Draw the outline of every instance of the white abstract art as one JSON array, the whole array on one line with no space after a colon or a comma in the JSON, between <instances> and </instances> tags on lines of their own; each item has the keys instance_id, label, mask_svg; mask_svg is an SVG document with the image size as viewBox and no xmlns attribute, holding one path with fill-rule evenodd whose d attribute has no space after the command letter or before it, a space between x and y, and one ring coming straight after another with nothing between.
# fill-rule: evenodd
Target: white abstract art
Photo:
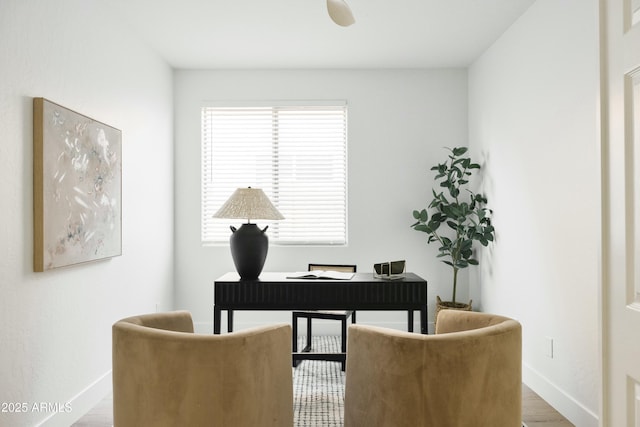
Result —
<instances>
[{"instance_id":1,"label":"white abstract art","mask_svg":"<svg viewBox=\"0 0 640 427\"><path fill-rule=\"evenodd\" d=\"M34 98L34 271L42 271L121 255L122 240L121 231L121 131L56 104L43 98Z\"/></svg>"}]
</instances>

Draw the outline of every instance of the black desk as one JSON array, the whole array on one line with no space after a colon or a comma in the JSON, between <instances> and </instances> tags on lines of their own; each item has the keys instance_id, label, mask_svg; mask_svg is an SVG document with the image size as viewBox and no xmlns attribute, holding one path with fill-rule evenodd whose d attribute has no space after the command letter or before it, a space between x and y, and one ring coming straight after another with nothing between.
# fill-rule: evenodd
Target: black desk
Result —
<instances>
[{"instance_id":1,"label":"black desk","mask_svg":"<svg viewBox=\"0 0 640 427\"><path fill-rule=\"evenodd\" d=\"M240 310L376 310L380 311L397 310L408 312L408 331L413 332L413 311L420 311L421 334L427 334L427 282L415 274L407 273L405 278L397 280L383 280L374 278L372 273L356 273L351 280L286 279L287 273L267 273L263 272L258 280L241 280L236 273L227 273L214 282L214 334L220 334L222 310L226 310L228 318L228 332L233 332L233 310ZM324 358L327 354L313 353L295 354L294 359Z\"/></svg>"}]
</instances>

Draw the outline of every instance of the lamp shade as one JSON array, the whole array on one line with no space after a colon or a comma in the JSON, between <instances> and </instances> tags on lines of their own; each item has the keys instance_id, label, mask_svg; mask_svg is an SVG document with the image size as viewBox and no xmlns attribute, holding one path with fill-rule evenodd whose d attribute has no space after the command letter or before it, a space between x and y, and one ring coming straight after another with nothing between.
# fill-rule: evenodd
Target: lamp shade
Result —
<instances>
[{"instance_id":1,"label":"lamp shade","mask_svg":"<svg viewBox=\"0 0 640 427\"><path fill-rule=\"evenodd\" d=\"M230 239L230 246L232 257L237 271L242 280L254 280L258 278L264 266L268 250L268 238L266 234L267 227L261 230L254 224L250 223L251 219L277 220L284 219L283 215L278 211L261 189L247 188L238 188L213 216L217 218L240 219L247 219L247 223L243 224L239 229L231 226L232 233Z\"/></svg>"},{"instance_id":2,"label":"lamp shade","mask_svg":"<svg viewBox=\"0 0 640 427\"><path fill-rule=\"evenodd\" d=\"M327 7L329 15L333 21L337 24L341 26L349 26L355 23L354 17L347 3L343 0L327 0Z\"/></svg>"},{"instance_id":3,"label":"lamp shade","mask_svg":"<svg viewBox=\"0 0 640 427\"><path fill-rule=\"evenodd\" d=\"M249 187L247 188L238 188L212 217L216 218L239 219L247 219L249 223L251 219L277 220L284 219L284 217L271 202L262 189Z\"/></svg>"}]
</instances>

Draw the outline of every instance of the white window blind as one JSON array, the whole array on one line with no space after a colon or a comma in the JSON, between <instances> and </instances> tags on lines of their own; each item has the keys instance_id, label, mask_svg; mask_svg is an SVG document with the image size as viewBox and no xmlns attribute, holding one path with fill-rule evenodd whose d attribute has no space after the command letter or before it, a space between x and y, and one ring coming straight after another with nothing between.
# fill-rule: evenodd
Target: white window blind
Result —
<instances>
[{"instance_id":1,"label":"white window blind","mask_svg":"<svg viewBox=\"0 0 640 427\"><path fill-rule=\"evenodd\" d=\"M328 105L233 107L206 106L202 108L202 216L201 237L203 243L229 242L229 225L239 226L238 220L215 219L211 217L238 187L262 188L273 203L284 216L284 220L266 224L256 221L260 226L269 225L269 242L279 244L315 244L338 245L346 244L347 228L346 216L347 196L347 109L345 102Z\"/></svg>"}]
</instances>

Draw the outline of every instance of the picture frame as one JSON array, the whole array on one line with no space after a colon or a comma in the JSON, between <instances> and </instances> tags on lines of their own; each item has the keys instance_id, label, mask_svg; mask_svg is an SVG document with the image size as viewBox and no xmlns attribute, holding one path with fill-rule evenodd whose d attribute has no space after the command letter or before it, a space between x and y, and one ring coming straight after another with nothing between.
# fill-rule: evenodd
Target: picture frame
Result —
<instances>
[{"instance_id":1,"label":"picture frame","mask_svg":"<svg viewBox=\"0 0 640 427\"><path fill-rule=\"evenodd\" d=\"M393 280L396 279L401 279L405 277L406 261L404 260L400 260L398 261L394 261L378 263L374 264L374 278L389 279Z\"/></svg>"},{"instance_id":2,"label":"picture frame","mask_svg":"<svg viewBox=\"0 0 640 427\"><path fill-rule=\"evenodd\" d=\"M122 255L122 131L43 98L33 98L33 186L34 208L34 271L39 272Z\"/></svg>"}]
</instances>

